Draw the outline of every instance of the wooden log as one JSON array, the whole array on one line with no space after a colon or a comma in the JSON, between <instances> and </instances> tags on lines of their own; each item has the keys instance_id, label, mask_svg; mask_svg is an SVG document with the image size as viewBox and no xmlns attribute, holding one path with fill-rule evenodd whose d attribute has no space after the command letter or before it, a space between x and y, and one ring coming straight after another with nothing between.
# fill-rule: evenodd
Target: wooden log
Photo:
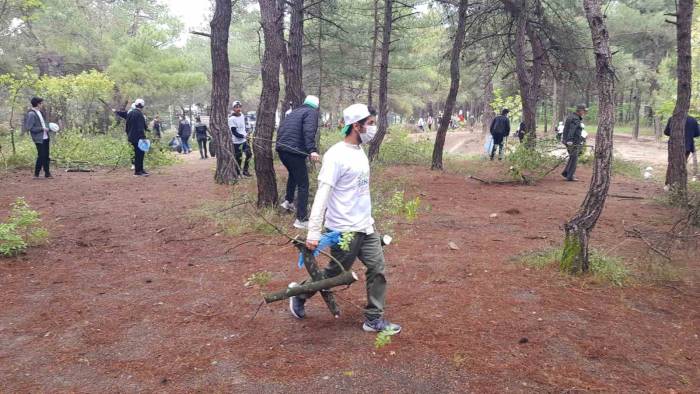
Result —
<instances>
[{"instance_id":1,"label":"wooden log","mask_svg":"<svg viewBox=\"0 0 700 394\"><path fill-rule=\"evenodd\" d=\"M331 278L314 281L303 284L280 291L272 293L262 294L266 303L270 303L283 300L288 298L306 293L310 293L330 289L334 287L345 285L350 285L359 279L356 273L352 271L346 271L338 275Z\"/></svg>"},{"instance_id":2,"label":"wooden log","mask_svg":"<svg viewBox=\"0 0 700 394\"><path fill-rule=\"evenodd\" d=\"M325 279L325 275L319 268L314 257L312 252L304 245L297 244L297 247L304 256L304 264L313 281L320 281ZM333 316L337 319L340 314L340 310L331 291L326 290L324 289L321 293L321 295Z\"/></svg>"}]
</instances>

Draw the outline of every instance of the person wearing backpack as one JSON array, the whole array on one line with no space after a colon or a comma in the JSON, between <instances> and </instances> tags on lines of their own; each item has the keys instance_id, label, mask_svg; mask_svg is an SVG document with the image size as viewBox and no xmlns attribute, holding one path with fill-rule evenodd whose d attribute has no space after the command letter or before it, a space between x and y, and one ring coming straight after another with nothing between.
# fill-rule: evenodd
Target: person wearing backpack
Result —
<instances>
[{"instance_id":1,"label":"person wearing backpack","mask_svg":"<svg viewBox=\"0 0 700 394\"><path fill-rule=\"evenodd\" d=\"M38 179L43 168L45 178L49 179L53 178L50 171L50 129L45 121L42 113L43 105L43 99L38 97L32 97L31 102L32 107L27 113L24 127L30 134L37 150L37 156L34 174L34 179Z\"/></svg>"},{"instance_id":2,"label":"person wearing backpack","mask_svg":"<svg viewBox=\"0 0 700 394\"><path fill-rule=\"evenodd\" d=\"M208 129L206 125L201 122L201 118L198 116L195 118L196 122L194 127L195 131L195 134L198 144L200 155L200 159L208 159L207 148L207 142L209 137L208 134Z\"/></svg>"}]
</instances>

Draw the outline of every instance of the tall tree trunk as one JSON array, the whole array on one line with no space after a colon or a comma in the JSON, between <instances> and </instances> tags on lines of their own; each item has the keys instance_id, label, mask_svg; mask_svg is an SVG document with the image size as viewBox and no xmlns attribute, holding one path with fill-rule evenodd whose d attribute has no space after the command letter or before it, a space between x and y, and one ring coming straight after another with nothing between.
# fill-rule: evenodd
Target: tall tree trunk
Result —
<instances>
[{"instance_id":1,"label":"tall tree trunk","mask_svg":"<svg viewBox=\"0 0 700 394\"><path fill-rule=\"evenodd\" d=\"M494 64L494 60L489 48L486 48L485 59L486 60L483 69L483 100L482 105L483 111L481 119L482 121L482 133L486 134L489 132L489 128L491 123L495 117L494 109L490 106L494 98L493 77L495 65Z\"/></svg>"},{"instance_id":2,"label":"tall tree trunk","mask_svg":"<svg viewBox=\"0 0 700 394\"><path fill-rule=\"evenodd\" d=\"M388 70L391 38L391 34L393 18L393 0L385 0L384 21L383 28L379 80L379 99L378 130L370 146L368 157L372 162L378 155L382 143L387 131L388 125Z\"/></svg>"},{"instance_id":3,"label":"tall tree trunk","mask_svg":"<svg viewBox=\"0 0 700 394\"><path fill-rule=\"evenodd\" d=\"M601 0L583 0L584 7L591 33L596 63L596 78L598 89L599 104L598 131L596 135L595 152L595 159L593 167L593 175L588 192L578 212L570 221L565 224L565 236L564 249L561 264L562 268L572 273L588 272L589 267L589 237L603 210L609 189L612 164L613 132L615 118L614 111L614 86L615 76L612 65L612 57L609 46L609 37L604 16L601 11Z\"/></svg>"},{"instance_id":4,"label":"tall tree trunk","mask_svg":"<svg viewBox=\"0 0 700 394\"><path fill-rule=\"evenodd\" d=\"M508 11L516 21L515 55L516 65L516 73L519 84L522 104L523 120L525 127L525 146L534 147L536 140L536 111L539 98L541 80L546 59L546 53L538 33L530 22L527 1L516 4L510 0L503 0ZM543 19L543 11L539 0L535 0L533 18L539 21ZM527 52L526 47L526 37L529 41L532 55L532 64L529 68L526 63Z\"/></svg>"},{"instance_id":5,"label":"tall tree trunk","mask_svg":"<svg viewBox=\"0 0 700 394\"><path fill-rule=\"evenodd\" d=\"M638 86L638 82L636 82L636 94L634 98L634 122L635 120L633 131L633 136L636 141L639 137L640 120L641 104L641 91Z\"/></svg>"},{"instance_id":6,"label":"tall tree trunk","mask_svg":"<svg viewBox=\"0 0 700 394\"><path fill-rule=\"evenodd\" d=\"M374 0L374 28L370 61L369 77L368 92L368 106L373 106L373 101L374 75L376 63L376 55L378 38L380 25L379 24L379 0Z\"/></svg>"},{"instance_id":7,"label":"tall tree trunk","mask_svg":"<svg viewBox=\"0 0 700 394\"><path fill-rule=\"evenodd\" d=\"M212 110L210 124L216 148L216 158L217 162L215 176L216 184L229 184L236 180L236 163L234 158L232 136L228 128L227 111L229 99L229 84L230 72L228 52L228 44L232 7L230 0L216 0L214 15L210 23L211 31L210 41L212 62L212 87L211 104Z\"/></svg>"},{"instance_id":8,"label":"tall tree trunk","mask_svg":"<svg viewBox=\"0 0 700 394\"><path fill-rule=\"evenodd\" d=\"M323 77L324 72L323 65L323 50L322 46L323 42L323 20L321 19L323 2L319 1L317 5L317 9L319 18L318 23L318 35L317 44L319 68L318 73L319 73L318 80L318 86L316 94L320 102L322 101L322 86L324 78ZM319 132L317 132L315 138L317 147L320 147L321 138L322 130L324 129L319 129ZM323 117L320 112L319 122L323 123Z\"/></svg>"},{"instance_id":9,"label":"tall tree trunk","mask_svg":"<svg viewBox=\"0 0 700 394\"><path fill-rule=\"evenodd\" d=\"M687 174L685 150L685 125L690 104L692 71L691 64L691 29L694 0L678 0L676 14L677 54L677 100L671 120L671 133L668 148L668 167L666 183L674 195L674 199L679 203L685 203L687 199Z\"/></svg>"},{"instance_id":10,"label":"tall tree trunk","mask_svg":"<svg viewBox=\"0 0 700 394\"><path fill-rule=\"evenodd\" d=\"M551 123L553 132L556 134L558 123L560 118L562 117L558 110L559 109L558 100L558 83L557 78L558 77L554 76L552 89L553 93L552 98L552 119Z\"/></svg>"},{"instance_id":11,"label":"tall tree trunk","mask_svg":"<svg viewBox=\"0 0 700 394\"><path fill-rule=\"evenodd\" d=\"M287 53L287 66L285 69L285 104L291 103L293 109L302 105L304 99L303 84L303 72L302 55L304 31L304 0L294 0L291 4L291 12L289 32L289 45Z\"/></svg>"},{"instance_id":12,"label":"tall tree trunk","mask_svg":"<svg viewBox=\"0 0 700 394\"><path fill-rule=\"evenodd\" d=\"M468 5L468 0L460 0L457 13L458 23L454 38L451 54L451 63L450 68L451 80L450 89L445 104L443 115L440 119L433 151L431 170L443 170L443 153L446 136L454 108L460 84L460 57L465 37L466 23L466 17Z\"/></svg>"},{"instance_id":13,"label":"tall tree trunk","mask_svg":"<svg viewBox=\"0 0 700 394\"><path fill-rule=\"evenodd\" d=\"M260 12L265 44L261 66L262 88L257 115L255 134L253 149L255 157L255 169L257 180L258 197L257 202L258 207L273 206L277 204L278 196L273 159L272 140L275 127L275 118L280 89L279 82L279 75L284 45L282 37L283 23L283 12L277 0L259 0Z\"/></svg>"}]
</instances>

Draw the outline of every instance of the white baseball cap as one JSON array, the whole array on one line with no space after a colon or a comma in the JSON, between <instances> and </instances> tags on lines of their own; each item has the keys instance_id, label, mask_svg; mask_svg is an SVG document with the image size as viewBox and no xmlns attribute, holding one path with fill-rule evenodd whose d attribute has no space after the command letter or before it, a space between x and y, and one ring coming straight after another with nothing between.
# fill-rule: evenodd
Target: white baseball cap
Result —
<instances>
[{"instance_id":1,"label":"white baseball cap","mask_svg":"<svg viewBox=\"0 0 700 394\"><path fill-rule=\"evenodd\" d=\"M311 95L309 95L305 98L304 103L304 104L308 105L316 109L318 109L319 105L319 99L317 96Z\"/></svg>"},{"instance_id":2,"label":"white baseball cap","mask_svg":"<svg viewBox=\"0 0 700 394\"><path fill-rule=\"evenodd\" d=\"M55 123L49 123L48 128L53 132L58 132L60 129L59 125Z\"/></svg>"},{"instance_id":3,"label":"white baseball cap","mask_svg":"<svg viewBox=\"0 0 700 394\"><path fill-rule=\"evenodd\" d=\"M135 100L134 105L138 107L142 107L145 106L145 101L143 99L139 98L140 99Z\"/></svg>"},{"instance_id":4,"label":"white baseball cap","mask_svg":"<svg viewBox=\"0 0 700 394\"><path fill-rule=\"evenodd\" d=\"M348 107L343 110L343 116L345 125L342 131L346 136L348 133L350 128L353 124L370 116L371 114L368 108L365 104L361 104L357 103L359 104L354 104Z\"/></svg>"}]
</instances>

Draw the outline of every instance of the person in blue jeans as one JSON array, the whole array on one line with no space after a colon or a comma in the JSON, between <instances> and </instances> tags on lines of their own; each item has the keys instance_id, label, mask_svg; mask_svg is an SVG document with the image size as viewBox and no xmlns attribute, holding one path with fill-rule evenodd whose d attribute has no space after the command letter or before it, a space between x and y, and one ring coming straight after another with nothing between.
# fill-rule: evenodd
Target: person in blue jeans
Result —
<instances>
[{"instance_id":1,"label":"person in blue jeans","mask_svg":"<svg viewBox=\"0 0 700 394\"><path fill-rule=\"evenodd\" d=\"M182 143L182 153L187 154L191 152L191 149L189 145L189 139L191 135L192 129L191 125L188 119L182 114L178 129L178 135L180 136Z\"/></svg>"}]
</instances>

